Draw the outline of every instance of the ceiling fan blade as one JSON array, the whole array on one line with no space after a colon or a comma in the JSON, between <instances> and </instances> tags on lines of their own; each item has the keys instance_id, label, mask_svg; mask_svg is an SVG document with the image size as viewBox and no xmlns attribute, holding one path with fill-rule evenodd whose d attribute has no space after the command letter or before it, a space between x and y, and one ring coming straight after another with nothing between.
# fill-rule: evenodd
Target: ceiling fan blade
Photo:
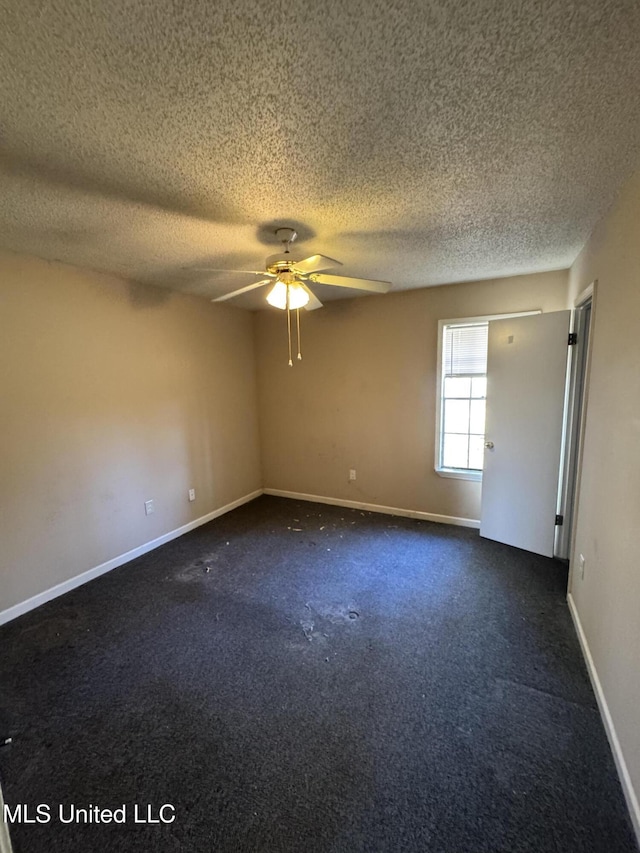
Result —
<instances>
[{"instance_id":1,"label":"ceiling fan blade","mask_svg":"<svg viewBox=\"0 0 640 853\"><path fill-rule=\"evenodd\" d=\"M187 266L181 268L185 271L206 272L222 274L236 274L270 276L274 275L265 271L224 269L203 266L193 267L185 267Z\"/></svg>"},{"instance_id":2,"label":"ceiling fan blade","mask_svg":"<svg viewBox=\"0 0 640 853\"><path fill-rule=\"evenodd\" d=\"M264 280L248 285L244 287L211 300L213 302L220 302L228 300L242 294L258 288L268 284L272 284L271 279L264 279Z\"/></svg>"},{"instance_id":3,"label":"ceiling fan blade","mask_svg":"<svg viewBox=\"0 0 640 853\"><path fill-rule=\"evenodd\" d=\"M308 277L312 281L321 284L331 285L373 292L384 293L388 292L391 286L391 282L362 279L337 275L313 274Z\"/></svg>"},{"instance_id":4,"label":"ceiling fan blade","mask_svg":"<svg viewBox=\"0 0 640 853\"><path fill-rule=\"evenodd\" d=\"M294 264L294 269L299 272L306 275L310 273L326 269L337 266L342 266L342 263L334 259L319 254L315 254Z\"/></svg>"},{"instance_id":5,"label":"ceiling fan blade","mask_svg":"<svg viewBox=\"0 0 640 853\"><path fill-rule=\"evenodd\" d=\"M301 284L301 286L308 295L309 297L309 302L304 306L306 311L311 311L323 307L323 304L315 295L305 284Z\"/></svg>"}]
</instances>

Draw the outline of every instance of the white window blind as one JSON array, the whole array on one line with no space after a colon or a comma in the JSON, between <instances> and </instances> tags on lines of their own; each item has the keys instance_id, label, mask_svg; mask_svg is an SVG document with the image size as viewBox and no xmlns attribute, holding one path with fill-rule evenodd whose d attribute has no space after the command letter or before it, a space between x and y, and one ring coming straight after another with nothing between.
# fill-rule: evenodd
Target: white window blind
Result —
<instances>
[{"instance_id":1,"label":"white window blind","mask_svg":"<svg viewBox=\"0 0 640 853\"><path fill-rule=\"evenodd\" d=\"M443 346L443 372L445 376L469 376L486 374L487 366L488 322L480 324L455 326L451 325L445 327Z\"/></svg>"}]
</instances>

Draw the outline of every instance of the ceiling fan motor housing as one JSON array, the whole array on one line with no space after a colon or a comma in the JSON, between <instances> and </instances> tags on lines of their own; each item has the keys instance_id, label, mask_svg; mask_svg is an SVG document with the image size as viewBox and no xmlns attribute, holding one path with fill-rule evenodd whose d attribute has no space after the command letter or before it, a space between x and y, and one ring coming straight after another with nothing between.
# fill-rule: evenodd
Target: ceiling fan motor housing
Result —
<instances>
[{"instance_id":1,"label":"ceiling fan motor housing","mask_svg":"<svg viewBox=\"0 0 640 853\"><path fill-rule=\"evenodd\" d=\"M298 254L286 253L277 253L266 258L266 270L270 273L277 275L286 272L290 272L292 267L303 258Z\"/></svg>"}]
</instances>

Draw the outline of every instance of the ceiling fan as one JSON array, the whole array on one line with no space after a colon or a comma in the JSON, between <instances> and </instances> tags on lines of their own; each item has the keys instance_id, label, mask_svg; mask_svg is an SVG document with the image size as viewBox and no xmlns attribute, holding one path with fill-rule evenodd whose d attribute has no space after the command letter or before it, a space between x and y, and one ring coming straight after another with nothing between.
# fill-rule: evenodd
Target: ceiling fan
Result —
<instances>
[{"instance_id":1,"label":"ceiling fan","mask_svg":"<svg viewBox=\"0 0 640 853\"><path fill-rule=\"evenodd\" d=\"M222 302L267 285L273 285L266 297L267 302L274 307L287 311L287 319L289 343L289 366L293 365L291 353L291 310L296 310L296 316L298 351L297 358L301 361L300 340L300 326L299 309L312 310L320 308L322 304L309 287L308 283L336 286L376 293L385 293L391 288L391 282L364 279L324 273L323 271L338 266L342 266L341 262L323 255L316 254L302 259L291 253L290 247L297 237L295 229L288 227L277 228L275 234L284 246L283 252L267 257L264 270L225 270L207 267L197 267L198 270L221 273L262 276L261 280L249 284L212 300L214 302Z\"/></svg>"},{"instance_id":2,"label":"ceiling fan","mask_svg":"<svg viewBox=\"0 0 640 853\"><path fill-rule=\"evenodd\" d=\"M343 287L377 293L386 293L391 286L390 282L356 278L332 274L328 275L322 271L338 266L342 266L341 262L319 254L301 258L291 253L290 247L297 237L297 232L292 228L285 227L276 229L275 234L284 246L283 252L267 257L264 270L225 270L207 267L197 267L198 270L220 273L254 275L262 276L262 279L211 300L219 303L270 284L274 286L266 297L270 305L285 310L288 306L291 310L303 307L307 310L314 310L323 306L307 284L314 283Z\"/></svg>"}]
</instances>

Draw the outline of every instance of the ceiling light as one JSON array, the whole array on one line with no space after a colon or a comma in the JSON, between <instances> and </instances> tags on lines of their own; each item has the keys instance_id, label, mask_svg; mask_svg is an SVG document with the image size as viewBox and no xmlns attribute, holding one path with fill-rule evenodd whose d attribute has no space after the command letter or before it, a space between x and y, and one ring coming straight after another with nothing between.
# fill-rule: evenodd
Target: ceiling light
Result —
<instances>
[{"instance_id":1,"label":"ceiling light","mask_svg":"<svg viewBox=\"0 0 640 853\"><path fill-rule=\"evenodd\" d=\"M309 295L300 283L294 283L288 284L278 279L266 298L269 304L284 311L288 307L293 310L303 307L309 302Z\"/></svg>"}]
</instances>

